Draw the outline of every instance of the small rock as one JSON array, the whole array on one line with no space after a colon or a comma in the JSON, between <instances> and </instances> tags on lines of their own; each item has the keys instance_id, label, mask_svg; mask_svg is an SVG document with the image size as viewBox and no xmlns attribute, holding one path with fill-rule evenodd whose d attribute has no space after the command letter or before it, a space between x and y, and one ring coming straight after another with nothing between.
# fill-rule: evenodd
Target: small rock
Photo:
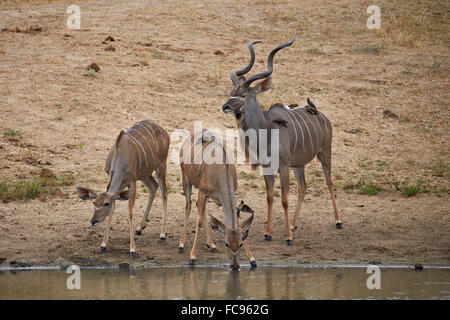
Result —
<instances>
[{"instance_id":1,"label":"small rock","mask_svg":"<svg viewBox=\"0 0 450 320\"><path fill-rule=\"evenodd\" d=\"M10 262L10 265L14 267L30 267L34 264L25 262L19 261L14 260Z\"/></svg>"},{"instance_id":2,"label":"small rock","mask_svg":"<svg viewBox=\"0 0 450 320\"><path fill-rule=\"evenodd\" d=\"M52 171L52 170L45 168L41 168L40 175L40 177L45 178L51 179L52 178L56 178L56 177Z\"/></svg>"},{"instance_id":3,"label":"small rock","mask_svg":"<svg viewBox=\"0 0 450 320\"><path fill-rule=\"evenodd\" d=\"M106 51L110 51L115 52L116 50L116 48L112 46L109 46L104 49Z\"/></svg>"},{"instance_id":4,"label":"small rock","mask_svg":"<svg viewBox=\"0 0 450 320\"><path fill-rule=\"evenodd\" d=\"M105 40L105 41L109 41L114 42L115 40L112 36L108 36Z\"/></svg>"},{"instance_id":5,"label":"small rock","mask_svg":"<svg viewBox=\"0 0 450 320\"><path fill-rule=\"evenodd\" d=\"M344 129L344 131L348 133L355 134L362 133L362 130L359 128L354 128L350 129Z\"/></svg>"},{"instance_id":6,"label":"small rock","mask_svg":"<svg viewBox=\"0 0 450 320\"><path fill-rule=\"evenodd\" d=\"M226 54L224 52L220 50L216 50L214 53L215 55L219 55L223 56Z\"/></svg>"},{"instance_id":7,"label":"small rock","mask_svg":"<svg viewBox=\"0 0 450 320\"><path fill-rule=\"evenodd\" d=\"M128 269L130 268L130 264L126 263L120 263L119 265L119 269Z\"/></svg>"},{"instance_id":8,"label":"small rock","mask_svg":"<svg viewBox=\"0 0 450 320\"><path fill-rule=\"evenodd\" d=\"M88 69L86 70L92 69L97 72L99 72L100 71L100 67L95 63L90 64L86 69Z\"/></svg>"},{"instance_id":9,"label":"small rock","mask_svg":"<svg viewBox=\"0 0 450 320\"><path fill-rule=\"evenodd\" d=\"M7 260L6 258L2 257L0 257L0 264L4 263L3 262Z\"/></svg>"},{"instance_id":10,"label":"small rock","mask_svg":"<svg viewBox=\"0 0 450 320\"><path fill-rule=\"evenodd\" d=\"M31 27L28 29L30 33L31 32L41 32L43 30L42 27L38 26L36 27Z\"/></svg>"},{"instance_id":11,"label":"small rock","mask_svg":"<svg viewBox=\"0 0 450 320\"><path fill-rule=\"evenodd\" d=\"M395 119L399 119L399 118L396 114L389 110L384 110L383 113L383 117L386 118L390 118L388 117Z\"/></svg>"},{"instance_id":12,"label":"small rock","mask_svg":"<svg viewBox=\"0 0 450 320\"><path fill-rule=\"evenodd\" d=\"M414 265L415 271L419 271L423 270L423 265L419 263L417 263Z\"/></svg>"}]
</instances>

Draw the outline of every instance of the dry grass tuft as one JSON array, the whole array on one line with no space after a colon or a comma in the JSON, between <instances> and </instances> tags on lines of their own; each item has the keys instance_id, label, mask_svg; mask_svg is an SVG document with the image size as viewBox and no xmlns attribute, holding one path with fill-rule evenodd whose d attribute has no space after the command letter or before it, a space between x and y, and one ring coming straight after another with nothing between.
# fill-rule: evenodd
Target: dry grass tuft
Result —
<instances>
[{"instance_id":1,"label":"dry grass tuft","mask_svg":"<svg viewBox=\"0 0 450 320\"><path fill-rule=\"evenodd\" d=\"M386 39L398 45L413 48L422 48L426 41L433 40L441 45L449 31L448 23L449 15L448 17L449 8L448 1L425 1L419 2L405 1L400 3L396 2L396 9L391 10L387 9L382 13L382 31Z\"/></svg>"}]
</instances>

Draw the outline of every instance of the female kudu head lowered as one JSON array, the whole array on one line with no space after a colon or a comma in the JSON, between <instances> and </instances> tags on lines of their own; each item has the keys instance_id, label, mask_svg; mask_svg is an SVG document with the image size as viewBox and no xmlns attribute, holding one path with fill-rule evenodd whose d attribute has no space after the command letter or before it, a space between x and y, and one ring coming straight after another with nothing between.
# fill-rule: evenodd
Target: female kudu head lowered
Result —
<instances>
[{"instance_id":1,"label":"female kudu head lowered","mask_svg":"<svg viewBox=\"0 0 450 320\"><path fill-rule=\"evenodd\" d=\"M101 246L101 251L105 251L116 200L129 200L130 254L132 259L136 257L133 224L133 208L136 197L136 181L141 180L149 190L149 198L143 218L135 233L140 236L142 230L146 227L147 218L159 185L161 189L163 204L163 217L160 238L165 239L165 231L167 200L166 175L166 165L170 141L168 133L154 121L146 120L137 123L127 131L121 131L110 151L106 162L105 171L111 176L106 192L98 193L84 187L77 187L77 192L82 200L94 200L94 214L91 220L91 225L96 225L108 217L108 224L106 228ZM158 182L151 176L155 170Z\"/></svg>"},{"instance_id":2,"label":"female kudu head lowered","mask_svg":"<svg viewBox=\"0 0 450 320\"><path fill-rule=\"evenodd\" d=\"M256 74L246 79L243 75L251 70L255 59L255 53L253 47L254 42L249 44L251 57L249 65L241 70L232 72L230 77L234 86L228 100L222 107L223 113L235 115L241 136L241 141L245 141L244 146L252 154L251 159L256 161L251 165L255 166L260 163L264 167L268 166L267 162L262 161L261 145L267 146L265 150L272 150L272 146L278 151L277 170L280 174L282 197L282 204L285 215L285 223L286 245L292 245L292 231L297 227L297 219L306 191L306 184L304 174L304 166L317 156L321 163L333 204L336 227L341 229L342 225L336 204L331 176L331 152L332 128L328 119L320 112L309 99L306 107L292 109L282 104L272 105L267 111L263 111L256 95L269 90L273 68L273 60L276 52L293 44L294 38L289 42L278 46L268 55L267 71ZM265 240L270 241L272 237L272 209L274 194L274 172L264 174L266 187L268 208L268 217ZM289 187L289 166L294 169L298 187L298 200L291 226L289 219L288 203ZM253 146L247 133L248 131L265 132L277 131L278 135L267 135L265 141L261 142L261 135L257 134ZM264 79L251 88L253 81Z\"/></svg>"},{"instance_id":3,"label":"female kudu head lowered","mask_svg":"<svg viewBox=\"0 0 450 320\"><path fill-rule=\"evenodd\" d=\"M190 255L190 264L194 266L196 258L198 237L205 218L205 211L208 198L214 201L217 205L222 206L225 219L224 223L211 216L210 224L212 229L223 233L230 258L230 268L239 269L238 254L240 247L244 245L252 267L256 267L255 259L251 254L245 239L248 234L250 226L253 220L253 211L246 206L247 210L242 210L250 213L251 217L241 224L239 220L239 213L241 209L236 207L235 192L237 185L237 178L235 166L233 160L217 135L205 129L188 136L184 142L180 151L180 162L183 188L186 199L185 220L180 239L179 252L184 251L186 229L191 207L192 185L199 189L197 202L198 216L194 243ZM207 239L207 245L214 252L216 248L211 239L208 228L205 228Z\"/></svg>"}]
</instances>

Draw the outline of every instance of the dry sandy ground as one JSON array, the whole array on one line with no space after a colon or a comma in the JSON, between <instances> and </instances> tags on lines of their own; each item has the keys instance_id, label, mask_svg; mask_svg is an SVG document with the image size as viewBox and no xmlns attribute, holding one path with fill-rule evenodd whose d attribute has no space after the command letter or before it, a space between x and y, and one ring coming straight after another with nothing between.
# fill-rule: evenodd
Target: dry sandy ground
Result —
<instances>
[{"instance_id":1,"label":"dry sandy ground","mask_svg":"<svg viewBox=\"0 0 450 320\"><path fill-rule=\"evenodd\" d=\"M263 179L244 165L238 165L239 181L238 199L243 199L257 212L248 240L258 263L395 263L448 265L450 261L449 150L449 111L448 23L449 5L447 1L377 2L381 9L382 30L366 29L368 1L299 1L277 0L196 2L184 1L78 1L81 9L81 30L69 30L66 26L68 1L3 1L0 10L0 178L10 184L39 175L43 168L59 177L70 175L73 181L48 190L35 199L0 202L0 263L18 265L58 265L68 263L84 265L104 265L130 262L126 203L120 203L117 208L107 252L101 254L99 248L104 226L90 227L92 204L79 199L74 192L77 184L103 191L109 179L102 171L108 150L119 131L145 119L155 119L170 132L181 128L192 129L194 120L202 120L206 127L233 128L235 121L220 110L231 89L230 72L245 65L249 58L247 43L258 38L264 42L256 47L257 57L253 72L265 70L266 58L271 49L296 35L295 45L280 52L276 57L272 89L259 98L264 107L278 101L303 105L308 97L330 118L334 129L333 172L344 229L335 230L331 203L318 161L307 165L307 181L309 189L294 236L294 247L284 245L284 218L279 196L275 200L274 236L271 242L264 241L266 206ZM177 164L169 163L168 239L160 242L161 200L156 199L148 228L136 240L137 264L187 264L192 243L196 209L192 211L185 253L179 255L177 248L184 208ZM212 236L219 249L217 253L208 252L202 233L198 256L198 263L222 263L226 262L224 242L218 233ZM147 197L140 186L134 221L140 221ZM407 198L401 191L404 185L420 186L421 194ZM360 193L360 185L375 185L383 189L374 196ZM97 74L89 74L84 69L95 61L101 68ZM210 202L207 210L220 217L220 209ZM399 119L382 117L386 108L397 114ZM291 215L296 197L296 188L291 184ZM10 137L10 130L20 131L21 135ZM107 36L115 37L115 42L103 42ZM115 50L105 51L111 45Z\"/></svg>"}]
</instances>

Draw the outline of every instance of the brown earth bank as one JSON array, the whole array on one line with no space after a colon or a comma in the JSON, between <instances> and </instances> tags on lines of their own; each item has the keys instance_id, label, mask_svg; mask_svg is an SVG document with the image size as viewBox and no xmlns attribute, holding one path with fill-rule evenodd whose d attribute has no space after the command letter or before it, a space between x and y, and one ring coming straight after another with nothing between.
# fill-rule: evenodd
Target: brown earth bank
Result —
<instances>
[{"instance_id":1,"label":"brown earth bank","mask_svg":"<svg viewBox=\"0 0 450 320\"><path fill-rule=\"evenodd\" d=\"M362 263L448 265L450 261L450 203L449 100L448 1L377 1L381 11L381 30L370 30L366 27L368 1L320 1L257 0L253 1L166 2L80 1L81 29L72 31L66 27L68 1L2 1L0 5L0 196L0 264L14 266L79 264L86 267L130 263L140 265L176 265L188 263L198 213L193 205L184 254L177 252L184 211L179 165L168 163L169 202L166 241L159 240L162 207L159 192L153 206L148 227L136 239L137 260L130 260L127 203L118 203L106 253L99 250L105 225L89 226L93 209L90 201L81 201L74 192L77 185L104 191L109 180L103 169L108 151L120 130L130 127L138 120L155 119L171 133L178 129L192 130L194 121L202 119L204 127L221 129L234 128L235 120L220 110L231 89L230 72L243 67L249 60L247 44L252 40L263 40L255 47L257 58L252 73L265 70L267 55L274 47L296 36L295 45L277 54L271 90L259 97L263 108L277 102L305 104L308 96L333 124L333 177L344 229L335 229L332 205L319 162L314 160L306 166L307 193L292 246L285 246L284 221L278 177L274 210L274 234L271 242L264 241L267 208L263 178L247 165L238 165L238 200L244 200L256 213L248 240L257 263L272 264L314 263ZM212 233L219 252L210 253L202 232L197 258L199 264L227 263L226 250L221 234ZM147 197L140 182L135 210L135 226L142 217ZM295 180L291 172L290 213L292 217L296 200ZM221 209L209 202L207 212L223 218ZM240 263L249 263L242 251ZM85 69L93 63L99 68Z\"/></svg>"}]
</instances>

